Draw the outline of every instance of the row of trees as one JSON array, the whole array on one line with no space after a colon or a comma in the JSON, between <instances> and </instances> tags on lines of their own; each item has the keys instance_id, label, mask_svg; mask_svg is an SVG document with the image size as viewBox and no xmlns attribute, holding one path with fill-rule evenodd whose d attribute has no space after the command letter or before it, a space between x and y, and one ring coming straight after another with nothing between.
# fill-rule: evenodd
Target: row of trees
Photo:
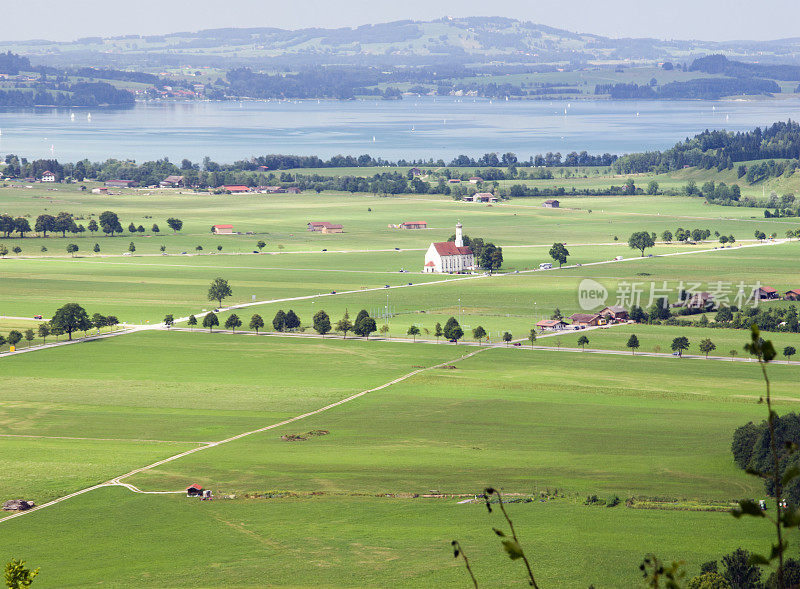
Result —
<instances>
[{"instance_id":1,"label":"row of trees","mask_svg":"<svg viewBox=\"0 0 800 589\"><path fill-rule=\"evenodd\" d=\"M27 218L23 217L13 217L7 214L0 214L0 232L4 238L9 238L14 233L18 233L20 238L24 238L26 234L34 231L42 237L48 237L48 232L60 232L62 237L66 237L66 233L79 234L88 230L92 235L100 230L113 237L115 233L120 234L124 232L117 214L111 211L105 211L99 215L98 220L90 219L86 227L78 223L72 213L62 211L56 215L42 214L37 217L32 228ZM179 219L170 217L166 222L171 229L176 232L182 228L183 222ZM132 234L141 234L146 231L143 225L136 226L132 221L127 230ZM154 223L151 228L153 233L160 233L160 227Z\"/></svg>"},{"instance_id":2,"label":"row of trees","mask_svg":"<svg viewBox=\"0 0 800 589\"><path fill-rule=\"evenodd\" d=\"M100 329L106 327L115 327L120 323L117 317L112 315L106 316L96 313L90 317L83 307L76 303L68 303L57 310L51 319L47 322L40 323L35 331L31 328L22 332L18 330L11 330L7 336L0 335L0 348L4 345L15 346L24 339L29 345L38 336L46 343L47 337L52 336L56 337L66 334L71 341L73 333L81 331L86 332L93 328Z\"/></svg>"}]
</instances>

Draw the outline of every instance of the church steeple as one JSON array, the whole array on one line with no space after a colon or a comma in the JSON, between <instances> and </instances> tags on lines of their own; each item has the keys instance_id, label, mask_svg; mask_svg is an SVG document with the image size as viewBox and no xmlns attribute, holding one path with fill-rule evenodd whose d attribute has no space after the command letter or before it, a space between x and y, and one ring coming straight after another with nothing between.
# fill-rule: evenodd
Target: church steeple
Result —
<instances>
[{"instance_id":1,"label":"church steeple","mask_svg":"<svg viewBox=\"0 0 800 589\"><path fill-rule=\"evenodd\" d=\"M456 247L462 247L464 246L462 230L462 224L458 221L456 225L455 242Z\"/></svg>"}]
</instances>

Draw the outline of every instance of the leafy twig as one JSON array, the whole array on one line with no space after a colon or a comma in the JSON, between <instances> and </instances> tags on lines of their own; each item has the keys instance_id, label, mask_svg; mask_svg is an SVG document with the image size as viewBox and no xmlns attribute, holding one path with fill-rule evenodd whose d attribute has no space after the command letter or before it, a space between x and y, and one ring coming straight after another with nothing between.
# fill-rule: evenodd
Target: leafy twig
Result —
<instances>
[{"instance_id":1,"label":"leafy twig","mask_svg":"<svg viewBox=\"0 0 800 589\"><path fill-rule=\"evenodd\" d=\"M512 560L522 559L526 567L529 579L529 585L538 589L530 564L520 544L512 522L505 509L501 494L498 490L491 487L485 489L484 494L488 511L491 513L490 495L497 495L500 508L510 528L512 539L507 539L501 540L504 549ZM493 528L494 533L502 538L506 538L506 534L497 528Z\"/></svg>"},{"instance_id":2,"label":"leafy twig","mask_svg":"<svg viewBox=\"0 0 800 589\"><path fill-rule=\"evenodd\" d=\"M457 540L454 540L450 543L453 547L454 554L454 558L461 556L465 564L465 566L473 582L475 589L478 589L478 583L474 575L472 570L468 559L463 549L460 544Z\"/></svg>"}]
</instances>

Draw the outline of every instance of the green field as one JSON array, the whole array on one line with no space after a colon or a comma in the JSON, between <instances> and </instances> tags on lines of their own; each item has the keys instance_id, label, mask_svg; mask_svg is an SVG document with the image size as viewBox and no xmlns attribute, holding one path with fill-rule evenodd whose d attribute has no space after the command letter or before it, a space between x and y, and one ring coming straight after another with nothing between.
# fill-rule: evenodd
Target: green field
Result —
<instances>
[{"instance_id":1,"label":"green field","mask_svg":"<svg viewBox=\"0 0 800 589\"><path fill-rule=\"evenodd\" d=\"M83 534L92 533L91 554L108 563L92 574L110 584L123 586L145 581L172 586L221 583L226 574L232 586L249 586L265 575L283 585L352 585L351 566L360 561L357 585L440 583L459 584L462 572L449 561L447 543L454 536L473 547L479 570L497 585L511 584L513 565L501 561L485 510L450 500L402 499L416 492L475 493L487 484L530 495L557 488L560 499L512 507L517 523L536 550L543 576L562 586L584 586L590 582L626 585L645 549L688 560L690 569L739 545L758 546L764 529L748 528L725 515L582 506L581 499L592 492L604 497L668 497L718 503L761 494L757 483L733 467L728 448L732 428L761 414L755 402L761 386L755 366L717 362L712 365L645 358L585 358L580 372L571 371L572 354L492 348L456 364L457 370L434 370L304 421L208 449L126 480L145 490L178 490L193 481L238 499L206 504L167 496L135 495L126 490L99 490L2 526L27 532L10 543L8 549L44 566L43 586L74 586L87 580L62 558L66 545L86 545ZM459 358L464 348L333 339L302 341L237 335L165 332L129 336L4 359L7 381L16 392L15 403L3 403L2 434L89 437L106 440L14 439L3 441L13 457L4 458L4 470L22 474L4 482L3 496L22 495L40 501L99 482L204 442L269 424L386 381L417 366ZM215 540L206 549L229 556L209 559L199 572L192 559L118 565L120 549L136 561L144 546L156 544L168 555L184 542L186 526ZM563 573L564 543L573 534L585 535L612 551L603 559L579 549L569 554L585 563L578 571ZM776 395L788 395L793 389L795 367L775 366L772 372ZM306 543L312 567L279 566L297 543ZM330 434L304 442L284 442L280 435L325 428ZM63 374L92 347L92 360L75 380ZM241 497L274 491L299 494L298 498L245 499ZM96 513L114 504L116 527ZM37 526L61 532L40 543ZM169 349L170 370L164 373L157 358ZM652 527L646 548L633 537ZM122 521L127 533L124 542L112 532ZM689 527L706 542L686 542ZM88 518L88 528L73 524L76 517ZM49 391L61 385L57 403ZM341 554L336 539L348 538ZM402 498L376 499L388 493ZM780 410L796 407L786 400Z\"/></svg>"},{"instance_id":2,"label":"green field","mask_svg":"<svg viewBox=\"0 0 800 589\"><path fill-rule=\"evenodd\" d=\"M533 501L509 507L543 587L636 587L639 563L646 552L684 560L691 576L702 563L739 547L763 551L769 542L767 526L736 521L724 512L736 499L765 497L763 485L734 466L729 445L735 427L764 418L762 377L756 363L557 350L434 343L434 324L457 316L472 343L471 329L481 324L495 343L504 330L523 340L535 323L558 308L566 315L579 311L578 286L588 278L607 288L606 304L649 305L650 286L667 286L672 301L683 286L712 291L715 282L771 285L781 291L800 287L796 241L754 245L753 230L783 233L799 224L790 219L758 219L759 209L724 208L681 197L563 198L561 210L542 209L540 199L516 199L490 207L431 197L328 194L219 196L158 191L99 196L60 186L58 191L0 188L3 210L16 216L68 210L87 219L112 209L127 223L162 226L159 236L13 238L0 243L24 249L0 261L0 333L33 327L70 301L136 326L157 326L167 312L182 317L216 307L205 295L211 279L226 277L234 293L225 303L247 323L254 312L263 315L269 331L275 311L293 309L301 318L303 334L258 336L224 331L147 329L99 340L0 357L4 388L0 400L1 467L0 500L23 498L42 504L187 451L198 450L123 479L145 492L166 491L173 494L140 494L119 486L100 488L1 524L4 557L21 557L43 570L35 586L292 586L461 586L470 583L449 548L451 538L462 541L483 586L516 586L524 581L521 567L505 558L490 527L501 522L480 505L457 503L490 485ZM625 325L540 338L536 345L574 348L585 333L593 350L623 351L630 333L638 334L642 352L667 351L674 336L686 335L694 355L702 337L718 344L714 355L745 355L746 330L648 325ZM504 247L504 266L498 275L446 276L420 273L427 244L449 238L458 219L467 233ZM737 247L716 249L717 243L659 244L643 257L626 245L632 231L704 227L737 237ZM390 332L378 342L338 335L314 338L310 318L322 308L335 320L365 308ZM778 412L798 411L797 366L776 362L769 370ZM567 243L568 268L538 271L554 241ZM219 500L202 503L175 493L193 482L212 489ZM325 236L305 231L308 220L342 222L346 233ZM777 348L800 345L799 334L769 333ZM227 222L246 235L210 236L209 225ZM409 220L427 220L429 230L401 231L387 226ZM591 494L622 500L615 508L583 505ZM163 221L172 215L184 219L184 230L174 235ZM284 425L278 424L345 399L349 401ZM416 344L404 336L412 323L423 330ZM633 302L625 293L635 282L643 298ZM74 259L63 250L73 240L81 249ZM251 253L258 238L268 242L263 254ZM135 256L122 255L134 240ZM87 253L97 241L101 254Z\"/></svg>"}]
</instances>

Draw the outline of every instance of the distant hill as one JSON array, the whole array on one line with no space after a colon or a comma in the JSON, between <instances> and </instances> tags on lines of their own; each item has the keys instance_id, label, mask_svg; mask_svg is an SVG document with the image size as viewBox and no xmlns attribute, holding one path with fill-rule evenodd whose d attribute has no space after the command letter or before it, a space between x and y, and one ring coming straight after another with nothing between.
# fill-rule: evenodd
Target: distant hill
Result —
<instances>
[{"instance_id":1,"label":"distant hill","mask_svg":"<svg viewBox=\"0 0 800 589\"><path fill-rule=\"evenodd\" d=\"M795 56L800 54L800 38L764 42L734 41L725 43L628 38L615 39L587 33L576 33L543 25L500 17L444 18L426 22L407 20L349 28L288 30L275 28L223 28L154 36L90 37L71 42L30 41L26 42L0 42L0 51L12 50L39 65L116 67L120 66L221 65L296 67L307 65L420 65L482 63L523 64L574 64L590 62L653 62L670 60L689 64L696 58L712 54L724 54L733 59L757 59L762 63L800 63Z\"/></svg>"}]
</instances>

